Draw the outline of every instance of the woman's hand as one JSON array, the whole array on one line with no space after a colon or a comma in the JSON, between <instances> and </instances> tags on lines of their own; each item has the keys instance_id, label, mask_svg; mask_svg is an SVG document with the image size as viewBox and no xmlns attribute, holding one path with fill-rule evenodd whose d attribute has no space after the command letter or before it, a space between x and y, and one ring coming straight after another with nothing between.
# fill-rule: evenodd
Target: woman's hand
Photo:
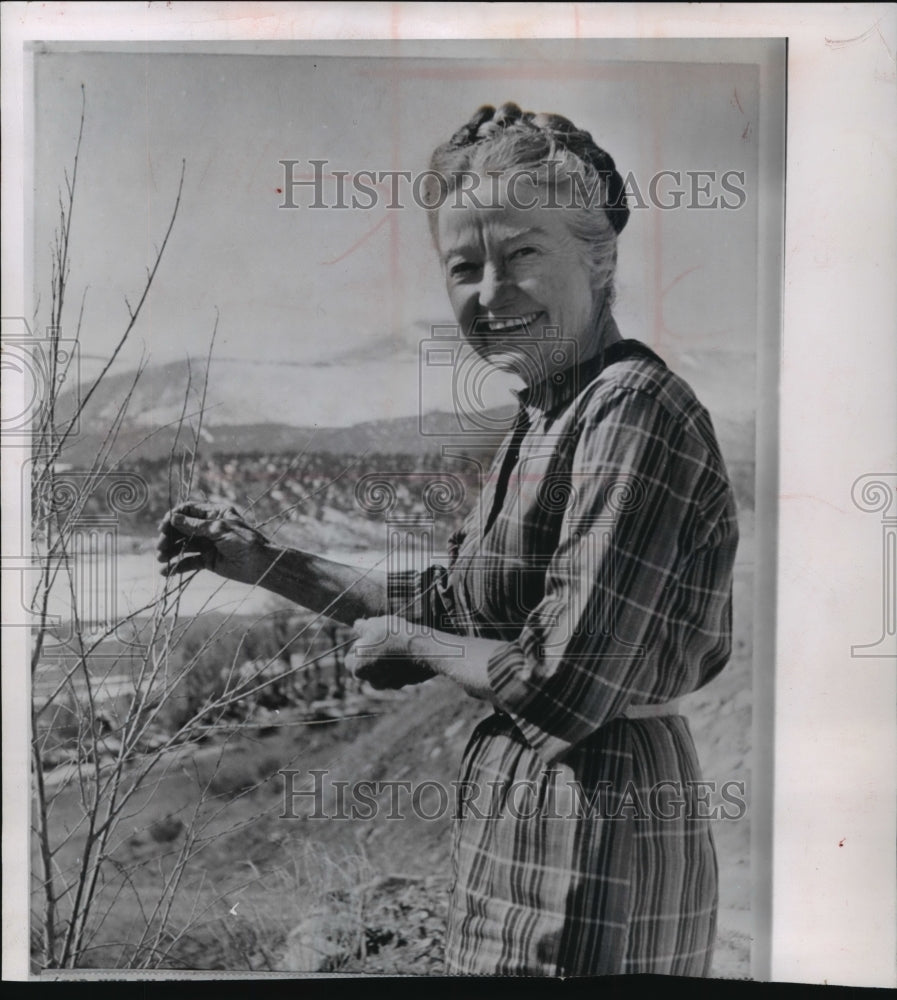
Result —
<instances>
[{"instance_id":1,"label":"woman's hand","mask_svg":"<svg viewBox=\"0 0 897 1000\"><path fill-rule=\"evenodd\" d=\"M164 564L161 573L166 576L202 569L208 569L228 579L249 584L257 584L270 568L271 560L267 553L268 539L244 519L234 508L207 502L191 501L177 506L167 513L161 522L156 548L157 560Z\"/></svg>"},{"instance_id":2,"label":"woman's hand","mask_svg":"<svg viewBox=\"0 0 897 1000\"><path fill-rule=\"evenodd\" d=\"M353 626L358 638L346 657L346 665L354 677L369 682L375 689L396 689L407 685L421 683L435 676L436 672L423 655L413 649L415 638L426 639L422 631L416 634L418 628L395 616L382 616L357 620Z\"/></svg>"}]
</instances>

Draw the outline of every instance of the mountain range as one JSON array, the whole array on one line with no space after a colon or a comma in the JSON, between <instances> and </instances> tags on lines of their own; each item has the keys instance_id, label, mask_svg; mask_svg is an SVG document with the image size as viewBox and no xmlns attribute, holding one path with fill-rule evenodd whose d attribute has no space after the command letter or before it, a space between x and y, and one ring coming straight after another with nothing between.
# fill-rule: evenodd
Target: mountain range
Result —
<instances>
[{"instance_id":1,"label":"mountain range","mask_svg":"<svg viewBox=\"0 0 897 1000\"><path fill-rule=\"evenodd\" d=\"M222 454L328 452L338 455L356 455L371 452L416 455L438 453L444 443L475 439L459 428L459 418L447 409L435 408L421 415L413 413L384 417L376 412L390 409L372 392L371 418L341 425L331 422L317 424L301 419L308 414L309 404L300 386L315 378L314 372L275 366L212 366L205 400L201 384L205 361L177 362L147 366L135 381L135 371L107 376L88 401L62 460L75 468L90 464L115 420L120 405L131 392L126 415L121 422L112 456L153 460L167 456L176 436L179 419L186 414L179 440L189 443L197 429L197 414L204 412L199 438L199 451L207 455ZM714 425L727 462L741 464L754 462L754 413L742 403L726 412L710 407ZM484 427L474 436L478 445L496 446L511 423L515 407L510 403L484 410L481 417L464 415L465 427ZM60 398L60 413L71 412L77 395L71 389ZM79 386L78 393L84 397L88 383ZM406 372L395 375L397 383Z\"/></svg>"}]
</instances>

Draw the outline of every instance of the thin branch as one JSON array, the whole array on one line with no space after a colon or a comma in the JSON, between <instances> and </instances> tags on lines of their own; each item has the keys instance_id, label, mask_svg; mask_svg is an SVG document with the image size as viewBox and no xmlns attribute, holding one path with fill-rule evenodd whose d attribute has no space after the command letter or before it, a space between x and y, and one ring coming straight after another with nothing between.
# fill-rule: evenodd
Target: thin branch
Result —
<instances>
[{"instance_id":1,"label":"thin branch","mask_svg":"<svg viewBox=\"0 0 897 1000\"><path fill-rule=\"evenodd\" d=\"M74 415L66 428L60 436L60 440L50 458L50 462L55 461L76 425L86 406L114 363L129 337L138 318L154 281L176 219L182 195L186 164L183 160L175 203L160 249L157 254L137 304L131 313L130 320L103 368L79 404Z\"/></svg>"}]
</instances>

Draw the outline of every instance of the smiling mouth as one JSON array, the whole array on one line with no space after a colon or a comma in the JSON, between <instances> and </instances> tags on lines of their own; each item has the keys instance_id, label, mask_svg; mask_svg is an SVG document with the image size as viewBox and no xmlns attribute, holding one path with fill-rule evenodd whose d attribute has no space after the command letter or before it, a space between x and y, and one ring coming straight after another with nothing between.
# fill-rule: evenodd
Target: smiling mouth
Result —
<instances>
[{"instance_id":1,"label":"smiling mouth","mask_svg":"<svg viewBox=\"0 0 897 1000\"><path fill-rule=\"evenodd\" d=\"M477 320L475 325L476 333L481 335L488 334L502 334L522 332L527 331L538 318L543 315L541 310L528 314L510 318L496 319L487 319L482 317Z\"/></svg>"}]
</instances>

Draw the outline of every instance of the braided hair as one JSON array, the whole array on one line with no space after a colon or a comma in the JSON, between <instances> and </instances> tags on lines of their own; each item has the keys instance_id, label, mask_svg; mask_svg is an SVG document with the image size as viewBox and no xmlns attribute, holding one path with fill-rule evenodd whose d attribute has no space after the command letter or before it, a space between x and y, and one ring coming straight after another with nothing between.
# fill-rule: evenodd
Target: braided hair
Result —
<instances>
[{"instance_id":1,"label":"braided hair","mask_svg":"<svg viewBox=\"0 0 897 1000\"><path fill-rule=\"evenodd\" d=\"M603 208L615 233L619 235L629 218L624 182L610 154L597 145L589 132L577 128L572 121L560 115L549 113L523 112L516 103L508 102L496 109L488 104L478 109L467 123L454 133L450 140L436 149L431 160L431 169L443 175L472 167L472 147L501 138L520 138L524 140L523 146L533 147L541 144L544 149L543 161L555 158L559 150L565 150L581 161L587 173L600 178L604 189ZM468 162L462 164L465 152Z\"/></svg>"},{"instance_id":2,"label":"braided hair","mask_svg":"<svg viewBox=\"0 0 897 1000\"><path fill-rule=\"evenodd\" d=\"M629 213L624 182L611 156L595 143L590 133L576 127L572 121L558 114L523 112L517 104L508 102L497 109L490 105L481 106L469 120L432 154L429 174L439 178L442 198L432 200L434 208L444 203L446 196L459 186L464 174L521 169L544 171L550 163L556 168L550 175L555 181L579 175L584 184L576 184L581 194L589 186L591 193L587 204L572 206L568 219L572 230L588 247L590 264L596 284L610 294L616 263L616 238L628 221ZM430 225L435 240L437 232L436 211L430 211Z\"/></svg>"}]
</instances>

